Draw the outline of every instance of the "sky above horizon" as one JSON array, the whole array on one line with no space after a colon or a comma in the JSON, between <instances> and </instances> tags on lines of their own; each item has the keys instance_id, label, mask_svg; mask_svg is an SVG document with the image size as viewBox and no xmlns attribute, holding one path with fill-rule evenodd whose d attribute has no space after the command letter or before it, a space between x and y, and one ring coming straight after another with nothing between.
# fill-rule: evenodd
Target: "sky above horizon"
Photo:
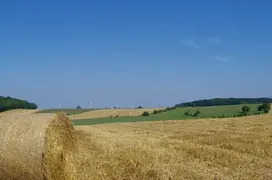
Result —
<instances>
[{"instance_id":1,"label":"sky above horizon","mask_svg":"<svg viewBox=\"0 0 272 180\"><path fill-rule=\"evenodd\" d=\"M272 97L272 85L270 81L272 65L272 20L272 2L256 0L246 1L201 0L183 1L176 0L162 1L141 0L135 1L108 1L84 0L74 1L68 0L64 1L56 0L41 1L27 0L12 0L1 2L0 10L0 60L1 64L0 79L1 83L0 96L9 96L24 99L38 104L39 108L56 108L61 107L72 108L78 105L89 108L89 101L93 102L91 107L112 107L117 105L121 107L131 107L139 105L146 107L170 106L182 102L206 98L223 97Z\"/></svg>"}]
</instances>

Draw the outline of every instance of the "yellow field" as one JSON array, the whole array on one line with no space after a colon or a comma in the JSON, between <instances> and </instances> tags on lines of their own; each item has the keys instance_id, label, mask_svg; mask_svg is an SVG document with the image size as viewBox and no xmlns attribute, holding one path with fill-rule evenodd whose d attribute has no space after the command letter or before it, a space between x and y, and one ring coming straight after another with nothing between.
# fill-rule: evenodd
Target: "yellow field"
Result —
<instances>
[{"instance_id":1,"label":"yellow field","mask_svg":"<svg viewBox=\"0 0 272 180\"><path fill-rule=\"evenodd\" d=\"M98 110L90 111L82 113L69 116L72 119L82 119L97 118L110 117L110 116L114 117L118 115L119 117L126 116L137 116L141 115L144 111L152 112L156 109L104 109L102 110ZM160 109L159 107L158 109Z\"/></svg>"},{"instance_id":2,"label":"yellow field","mask_svg":"<svg viewBox=\"0 0 272 180\"><path fill-rule=\"evenodd\" d=\"M76 164L78 173L78 180L98 180L102 179L113 180L125 179L130 180L177 180L190 179L197 180L218 179L230 180L234 179L253 180L268 180L272 179L272 113L267 115L251 116L240 118L218 119L189 120L185 121L168 121L129 123L118 123L87 126L76 126L76 134L78 141L78 147L77 160ZM35 112L35 110L15 110L1 113L0 116L18 116Z\"/></svg>"},{"instance_id":3,"label":"yellow field","mask_svg":"<svg viewBox=\"0 0 272 180\"><path fill-rule=\"evenodd\" d=\"M184 179L207 180L221 180L242 179L247 180L264 179L268 180L272 179L272 115L262 115L241 118L180 121L168 121L136 123L119 123L89 126L76 127L79 144L79 150L77 160L77 166L79 175L78 180L98 180L102 179L115 180L121 179L132 180L180 180Z\"/></svg>"},{"instance_id":4,"label":"yellow field","mask_svg":"<svg viewBox=\"0 0 272 180\"><path fill-rule=\"evenodd\" d=\"M17 116L23 115L35 113L35 112L39 110L35 110L21 109L14 109L16 110L11 110L3 112L0 113L0 117L3 116L9 115L7 116L12 115L17 115L15 116L19 115Z\"/></svg>"}]
</instances>

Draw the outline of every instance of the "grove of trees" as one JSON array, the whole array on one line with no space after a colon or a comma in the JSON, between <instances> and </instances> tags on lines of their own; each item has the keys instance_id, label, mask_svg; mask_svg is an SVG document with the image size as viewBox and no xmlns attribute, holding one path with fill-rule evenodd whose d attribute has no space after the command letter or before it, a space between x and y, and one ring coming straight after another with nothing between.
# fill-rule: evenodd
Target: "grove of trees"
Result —
<instances>
[{"instance_id":1,"label":"grove of trees","mask_svg":"<svg viewBox=\"0 0 272 180\"><path fill-rule=\"evenodd\" d=\"M34 103L31 103L27 101L23 100L10 97L6 97L0 96L0 112L3 112L8 110L17 109L37 109L38 106Z\"/></svg>"},{"instance_id":2,"label":"grove of trees","mask_svg":"<svg viewBox=\"0 0 272 180\"><path fill-rule=\"evenodd\" d=\"M149 116L150 115L149 112L146 111L142 113L142 116Z\"/></svg>"},{"instance_id":3,"label":"grove of trees","mask_svg":"<svg viewBox=\"0 0 272 180\"><path fill-rule=\"evenodd\" d=\"M271 107L270 108L270 103L263 103L262 105L258 106L258 111L264 111L264 113L268 113L270 111Z\"/></svg>"},{"instance_id":4,"label":"grove of trees","mask_svg":"<svg viewBox=\"0 0 272 180\"><path fill-rule=\"evenodd\" d=\"M211 106L228 105L234 105L247 104L251 104L272 103L272 98L214 98L212 99L206 99L189 102L188 102L177 104L173 107L194 107L207 106Z\"/></svg>"}]
</instances>

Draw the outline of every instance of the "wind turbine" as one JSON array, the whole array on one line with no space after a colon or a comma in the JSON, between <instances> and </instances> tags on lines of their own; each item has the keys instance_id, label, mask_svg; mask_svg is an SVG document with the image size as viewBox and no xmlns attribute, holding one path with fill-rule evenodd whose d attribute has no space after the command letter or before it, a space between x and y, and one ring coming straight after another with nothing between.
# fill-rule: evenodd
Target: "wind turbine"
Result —
<instances>
[{"instance_id":1,"label":"wind turbine","mask_svg":"<svg viewBox=\"0 0 272 180\"><path fill-rule=\"evenodd\" d=\"M91 110L92 106L92 103L90 99L89 103L89 107Z\"/></svg>"}]
</instances>

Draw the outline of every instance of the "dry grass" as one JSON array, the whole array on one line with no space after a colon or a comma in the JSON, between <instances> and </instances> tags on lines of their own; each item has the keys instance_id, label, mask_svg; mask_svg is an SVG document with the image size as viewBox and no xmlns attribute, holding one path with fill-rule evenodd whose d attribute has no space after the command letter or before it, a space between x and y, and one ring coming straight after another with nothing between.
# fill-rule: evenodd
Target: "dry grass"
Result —
<instances>
[{"instance_id":1,"label":"dry grass","mask_svg":"<svg viewBox=\"0 0 272 180\"><path fill-rule=\"evenodd\" d=\"M0 117L8 115L21 115L32 114L38 111L38 110L21 109L16 109L12 110L6 111L0 113Z\"/></svg>"},{"instance_id":2,"label":"dry grass","mask_svg":"<svg viewBox=\"0 0 272 180\"><path fill-rule=\"evenodd\" d=\"M272 180L272 115L262 115L241 118L180 121L167 121L136 123L121 123L76 127L79 144L79 152L77 156L77 166L79 175L78 180L99 180L101 179L114 180L124 179L129 180L170 180L195 179L199 180L216 179L222 179L226 180L237 179L251 180L263 179Z\"/></svg>"},{"instance_id":3,"label":"dry grass","mask_svg":"<svg viewBox=\"0 0 272 180\"><path fill-rule=\"evenodd\" d=\"M89 111L87 112L78 114L69 116L72 119L84 119L97 118L110 117L110 116L114 117L118 115L119 117L128 116L137 116L141 115L144 111L152 112L156 109L104 109L102 110ZM158 109L160 109L159 107Z\"/></svg>"},{"instance_id":4,"label":"dry grass","mask_svg":"<svg viewBox=\"0 0 272 180\"><path fill-rule=\"evenodd\" d=\"M75 127L79 148L76 165L78 173L78 180L98 180L102 179L111 180L163 180L204 179L220 179L229 180L233 179L256 180L272 180L272 114L267 115L253 116L240 118L195 120L181 121L165 121L133 123L118 123L88 126L81 126ZM31 111L17 111L0 113L0 117L11 115L18 117L25 115ZM3 160L4 156L0 159Z\"/></svg>"},{"instance_id":5,"label":"dry grass","mask_svg":"<svg viewBox=\"0 0 272 180\"><path fill-rule=\"evenodd\" d=\"M76 143L75 138L74 129L70 121L65 114L59 114L56 116L53 114L22 114L13 114L0 118L0 180L17 180L21 179L30 180L76 180L75 161Z\"/></svg>"}]
</instances>

